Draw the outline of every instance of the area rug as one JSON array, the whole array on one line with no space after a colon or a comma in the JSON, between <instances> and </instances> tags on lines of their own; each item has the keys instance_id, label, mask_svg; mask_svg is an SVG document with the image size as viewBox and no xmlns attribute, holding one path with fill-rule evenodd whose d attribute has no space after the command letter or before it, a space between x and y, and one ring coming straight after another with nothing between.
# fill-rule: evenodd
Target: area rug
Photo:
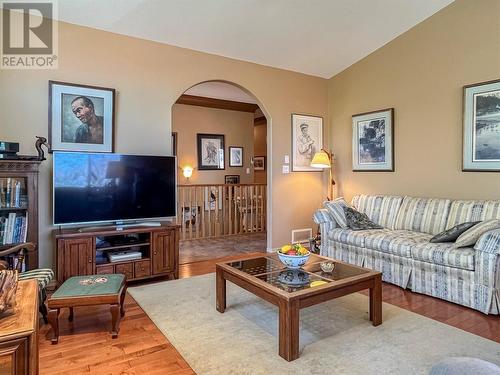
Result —
<instances>
[{"instance_id":1,"label":"area rug","mask_svg":"<svg viewBox=\"0 0 500 375\"><path fill-rule=\"evenodd\" d=\"M300 358L292 362L287 362L278 355L278 341L277 308L231 283L227 282L227 309L223 315L215 310L215 273L207 275L129 288L129 292L152 320L198 374L427 374L433 364L447 357L464 356L475 357L500 364L500 344L388 304L383 304L383 325L374 328L368 318L368 297L360 294L351 295L305 309L300 311Z\"/></svg>"}]
</instances>

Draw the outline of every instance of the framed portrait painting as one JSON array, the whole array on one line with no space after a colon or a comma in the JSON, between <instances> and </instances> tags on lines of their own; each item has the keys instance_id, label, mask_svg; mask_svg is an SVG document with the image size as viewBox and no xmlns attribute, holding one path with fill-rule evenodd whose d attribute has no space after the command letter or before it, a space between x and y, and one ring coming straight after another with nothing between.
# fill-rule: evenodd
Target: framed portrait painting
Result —
<instances>
[{"instance_id":1,"label":"framed portrait painting","mask_svg":"<svg viewBox=\"0 0 500 375\"><path fill-rule=\"evenodd\" d=\"M487 82L470 85L464 87L464 106L463 129L463 171L481 171L500 172L500 80Z\"/></svg>"},{"instance_id":2,"label":"framed portrait painting","mask_svg":"<svg viewBox=\"0 0 500 375\"><path fill-rule=\"evenodd\" d=\"M205 134L197 133L197 148L198 170L221 170L225 169L224 148L224 135L216 134Z\"/></svg>"},{"instance_id":3,"label":"framed portrait painting","mask_svg":"<svg viewBox=\"0 0 500 375\"><path fill-rule=\"evenodd\" d=\"M113 152L114 144L114 107L115 89L60 82L49 81L49 142L51 150L100 152Z\"/></svg>"},{"instance_id":4,"label":"framed portrait painting","mask_svg":"<svg viewBox=\"0 0 500 375\"><path fill-rule=\"evenodd\" d=\"M240 175L225 175L225 184L239 184L240 182Z\"/></svg>"},{"instance_id":5,"label":"framed portrait painting","mask_svg":"<svg viewBox=\"0 0 500 375\"><path fill-rule=\"evenodd\" d=\"M253 162L254 170L257 171L264 171L265 169L265 156L256 156L253 158Z\"/></svg>"},{"instance_id":6,"label":"framed portrait painting","mask_svg":"<svg viewBox=\"0 0 500 375\"><path fill-rule=\"evenodd\" d=\"M229 149L229 166L232 167L243 167L243 147L238 147L230 146Z\"/></svg>"},{"instance_id":7,"label":"framed portrait painting","mask_svg":"<svg viewBox=\"0 0 500 375\"><path fill-rule=\"evenodd\" d=\"M353 171L394 171L394 140L393 136L394 122L393 116L394 112L393 108L383 110L359 114L352 116L352 145Z\"/></svg>"},{"instance_id":8,"label":"framed portrait painting","mask_svg":"<svg viewBox=\"0 0 500 375\"><path fill-rule=\"evenodd\" d=\"M323 147L323 118L318 116L313 116L297 114L292 114L292 170L295 171L322 172L319 169L311 167L310 164L316 152L319 152Z\"/></svg>"}]
</instances>

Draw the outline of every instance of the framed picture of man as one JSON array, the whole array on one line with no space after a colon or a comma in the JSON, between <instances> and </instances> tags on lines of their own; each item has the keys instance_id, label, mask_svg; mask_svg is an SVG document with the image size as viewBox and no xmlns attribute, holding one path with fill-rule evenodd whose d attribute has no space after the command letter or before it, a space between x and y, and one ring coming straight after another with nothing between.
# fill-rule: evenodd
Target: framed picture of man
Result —
<instances>
[{"instance_id":1,"label":"framed picture of man","mask_svg":"<svg viewBox=\"0 0 500 375\"><path fill-rule=\"evenodd\" d=\"M500 80L486 82L469 85L464 87L463 149L463 171L479 171L500 172Z\"/></svg>"},{"instance_id":2,"label":"framed picture of man","mask_svg":"<svg viewBox=\"0 0 500 375\"><path fill-rule=\"evenodd\" d=\"M101 152L113 152L114 140L114 101L115 89L52 81L49 81L49 142L52 150Z\"/></svg>"},{"instance_id":3,"label":"framed picture of man","mask_svg":"<svg viewBox=\"0 0 500 375\"><path fill-rule=\"evenodd\" d=\"M358 114L352 116L352 149L353 171L394 171L394 140L393 136L394 122L393 117L394 109L390 108L377 111Z\"/></svg>"},{"instance_id":4,"label":"framed picture of man","mask_svg":"<svg viewBox=\"0 0 500 375\"><path fill-rule=\"evenodd\" d=\"M292 114L292 171L322 172L319 169L311 167L310 164L316 152L319 152L323 147L323 118L318 116L313 116L297 114Z\"/></svg>"},{"instance_id":5,"label":"framed picture of man","mask_svg":"<svg viewBox=\"0 0 500 375\"><path fill-rule=\"evenodd\" d=\"M225 170L224 141L224 135L216 134L205 134L197 133L197 146L198 170Z\"/></svg>"}]
</instances>

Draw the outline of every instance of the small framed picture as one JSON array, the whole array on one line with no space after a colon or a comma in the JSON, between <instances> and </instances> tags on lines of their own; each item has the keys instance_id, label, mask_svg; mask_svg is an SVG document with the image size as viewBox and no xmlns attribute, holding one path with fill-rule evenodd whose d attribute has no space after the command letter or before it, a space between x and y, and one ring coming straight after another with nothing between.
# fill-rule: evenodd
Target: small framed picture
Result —
<instances>
[{"instance_id":1,"label":"small framed picture","mask_svg":"<svg viewBox=\"0 0 500 375\"><path fill-rule=\"evenodd\" d=\"M463 171L481 171L500 172L500 80L486 82L469 85L464 87L463 149Z\"/></svg>"},{"instance_id":2,"label":"small framed picture","mask_svg":"<svg viewBox=\"0 0 500 375\"><path fill-rule=\"evenodd\" d=\"M253 158L253 162L254 170L259 171L264 171L265 169L265 156L256 156Z\"/></svg>"},{"instance_id":3,"label":"small framed picture","mask_svg":"<svg viewBox=\"0 0 500 375\"><path fill-rule=\"evenodd\" d=\"M352 116L352 145L353 171L394 171L394 141L393 134L394 124L393 117L394 109L390 108L377 111L359 114Z\"/></svg>"},{"instance_id":4,"label":"small framed picture","mask_svg":"<svg viewBox=\"0 0 500 375\"><path fill-rule=\"evenodd\" d=\"M51 150L101 152L114 152L114 107L115 89L53 81L49 81L49 142Z\"/></svg>"},{"instance_id":5,"label":"small framed picture","mask_svg":"<svg viewBox=\"0 0 500 375\"><path fill-rule=\"evenodd\" d=\"M238 147L230 146L229 149L229 166L232 167L242 167L243 165L243 147Z\"/></svg>"},{"instance_id":6,"label":"small framed picture","mask_svg":"<svg viewBox=\"0 0 500 375\"><path fill-rule=\"evenodd\" d=\"M225 184L239 184L240 182L240 175L225 175Z\"/></svg>"},{"instance_id":7,"label":"small framed picture","mask_svg":"<svg viewBox=\"0 0 500 375\"><path fill-rule=\"evenodd\" d=\"M197 136L198 169L199 170L225 170L224 143L225 135L215 134L204 134L198 133Z\"/></svg>"},{"instance_id":8,"label":"small framed picture","mask_svg":"<svg viewBox=\"0 0 500 375\"><path fill-rule=\"evenodd\" d=\"M323 118L318 116L313 116L296 114L292 114L292 171L322 172L320 169L311 167L310 164L316 152L319 152L323 147Z\"/></svg>"}]
</instances>

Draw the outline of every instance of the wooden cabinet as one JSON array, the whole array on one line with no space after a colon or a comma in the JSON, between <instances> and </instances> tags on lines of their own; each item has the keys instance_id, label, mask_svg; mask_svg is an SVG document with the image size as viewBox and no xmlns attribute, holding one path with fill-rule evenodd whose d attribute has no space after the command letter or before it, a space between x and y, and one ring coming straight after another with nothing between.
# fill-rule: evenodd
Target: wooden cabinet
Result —
<instances>
[{"instance_id":1,"label":"wooden cabinet","mask_svg":"<svg viewBox=\"0 0 500 375\"><path fill-rule=\"evenodd\" d=\"M16 305L14 314L0 319L0 374L38 374L38 297L38 285L36 280L19 281L16 297Z\"/></svg>"},{"instance_id":2,"label":"wooden cabinet","mask_svg":"<svg viewBox=\"0 0 500 375\"><path fill-rule=\"evenodd\" d=\"M153 245L152 264L152 268L153 274L160 274L168 272L172 272L175 266L174 244L175 238L173 231L166 231L164 232L159 232L153 233Z\"/></svg>"},{"instance_id":3,"label":"wooden cabinet","mask_svg":"<svg viewBox=\"0 0 500 375\"><path fill-rule=\"evenodd\" d=\"M15 190L13 186L19 188L18 197L15 204L0 202L0 218L7 219L11 213L16 218L24 218L27 226L26 237L26 242L31 242L35 244L35 251L31 252L27 255L26 264L28 270L34 269L38 268L38 174L39 166L41 162L37 160L0 160L0 191L0 195L6 196L8 187L10 185L9 194L13 200ZM0 251L13 245L9 244L7 245L0 245ZM21 241L12 241L16 243Z\"/></svg>"},{"instance_id":4,"label":"wooden cabinet","mask_svg":"<svg viewBox=\"0 0 500 375\"><path fill-rule=\"evenodd\" d=\"M163 276L178 278L179 266L179 226L170 224L163 224L159 227L140 227L118 230L114 227L105 227L91 231L65 230L54 230L57 252L57 281L61 283L73 276L98 274L121 273L125 275L128 281ZM141 258L128 261L110 262L105 253L109 251L128 251L126 250L141 251Z\"/></svg>"},{"instance_id":5,"label":"wooden cabinet","mask_svg":"<svg viewBox=\"0 0 500 375\"><path fill-rule=\"evenodd\" d=\"M59 239L57 242L57 277L59 281L68 279L69 277L83 275L90 275L94 274L95 260L95 252L93 244L93 239L90 237L79 238Z\"/></svg>"}]
</instances>

